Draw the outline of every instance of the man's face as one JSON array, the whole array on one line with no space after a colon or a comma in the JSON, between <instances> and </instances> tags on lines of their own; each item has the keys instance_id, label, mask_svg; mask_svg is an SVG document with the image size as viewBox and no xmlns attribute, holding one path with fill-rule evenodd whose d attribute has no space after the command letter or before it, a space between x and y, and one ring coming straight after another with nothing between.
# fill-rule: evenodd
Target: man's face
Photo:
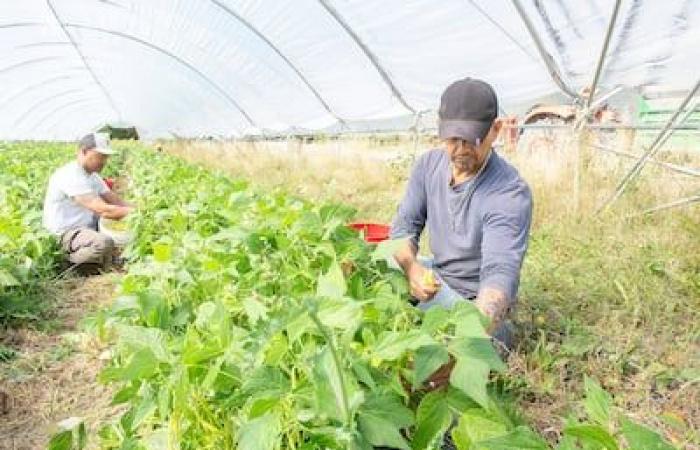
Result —
<instances>
[{"instance_id":1,"label":"man's face","mask_svg":"<svg viewBox=\"0 0 700 450\"><path fill-rule=\"evenodd\" d=\"M97 172L97 173L101 172L106 164L109 157L108 155L105 155L93 149L89 149L87 150L81 150L81 162L84 169L89 173Z\"/></svg>"},{"instance_id":2,"label":"man's face","mask_svg":"<svg viewBox=\"0 0 700 450\"><path fill-rule=\"evenodd\" d=\"M476 174L481 168L493 144L501 130L503 123L501 119L496 119L482 141L477 145L460 138L451 138L445 139L448 154L453 165L459 172L464 172L468 174Z\"/></svg>"},{"instance_id":3,"label":"man's face","mask_svg":"<svg viewBox=\"0 0 700 450\"><path fill-rule=\"evenodd\" d=\"M489 147L483 142L479 145L475 145L465 140L458 138L447 138L445 142L448 154L453 165L458 171L471 174L475 173L481 168L488 153Z\"/></svg>"}]
</instances>

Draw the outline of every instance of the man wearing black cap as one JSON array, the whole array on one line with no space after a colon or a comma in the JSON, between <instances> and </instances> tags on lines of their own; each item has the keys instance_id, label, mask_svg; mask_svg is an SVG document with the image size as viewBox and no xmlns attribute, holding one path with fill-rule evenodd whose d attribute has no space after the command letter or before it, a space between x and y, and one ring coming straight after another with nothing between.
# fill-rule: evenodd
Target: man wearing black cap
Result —
<instances>
[{"instance_id":1,"label":"man wearing black cap","mask_svg":"<svg viewBox=\"0 0 700 450\"><path fill-rule=\"evenodd\" d=\"M439 137L445 142L445 148L431 150L420 156L414 166L405 194L391 228L391 239L408 238L406 245L394 255L409 281L412 296L419 302L418 307L424 310L437 305L450 309L457 301L470 300L487 316L492 318L492 334L506 345L510 345L509 333L502 322L516 298L521 266L527 247L532 210L531 190L515 169L491 148L501 128L501 122L497 121L498 107L497 97L491 86L480 80L467 78L453 83L442 94L439 112ZM426 260L417 257L420 236L426 225L430 231L430 247L434 259ZM425 273L433 269L434 282Z\"/></svg>"},{"instance_id":2,"label":"man wearing black cap","mask_svg":"<svg viewBox=\"0 0 700 450\"><path fill-rule=\"evenodd\" d=\"M97 218L102 217L110 219L122 219L132 211L133 207L124 201L115 193L110 190L98 174L104 167L110 155L116 153L110 146L107 136L99 133L90 133L81 139L76 159L56 170L50 177L44 203L43 220L45 228L56 235L70 262L84 269L90 269L94 266L108 269L112 261L112 254L114 243L111 237L97 231Z\"/></svg>"}]
</instances>

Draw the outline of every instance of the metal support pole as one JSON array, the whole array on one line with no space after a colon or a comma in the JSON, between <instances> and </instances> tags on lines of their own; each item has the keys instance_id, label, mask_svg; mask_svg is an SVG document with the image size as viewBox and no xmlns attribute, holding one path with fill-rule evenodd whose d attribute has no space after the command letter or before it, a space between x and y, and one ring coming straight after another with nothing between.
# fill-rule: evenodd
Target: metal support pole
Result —
<instances>
[{"instance_id":1,"label":"metal support pole","mask_svg":"<svg viewBox=\"0 0 700 450\"><path fill-rule=\"evenodd\" d=\"M325 98L323 98L319 91L300 69L297 65L292 62L289 57L262 32L242 16L220 0L210 0L211 2L237 21L246 28L282 59L282 60L301 80L307 87L312 94L327 112L337 120L343 123L343 119L338 116L331 108Z\"/></svg>"},{"instance_id":2,"label":"metal support pole","mask_svg":"<svg viewBox=\"0 0 700 450\"><path fill-rule=\"evenodd\" d=\"M419 111L414 114L414 119L412 128L413 152L412 151L414 158L417 153L418 149L419 137L420 136L419 132L419 128L422 116L423 111Z\"/></svg>"},{"instance_id":3,"label":"metal support pole","mask_svg":"<svg viewBox=\"0 0 700 450\"><path fill-rule=\"evenodd\" d=\"M368 45L363 41L357 33L341 15L335 7L327 0L318 0L321 5L346 32L354 42L362 51L372 64L399 103L412 113L416 114L416 109L410 106L389 75L388 71L384 68L376 54L372 52Z\"/></svg>"},{"instance_id":4,"label":"metal support pole","mask_svg":"<svg viewBox=\"0 0 700 450\"><path fill-rule=\"evenodd\" d=\"M64 23L65 28L72 28L100 33L115 36L141 45L166 56L193 72L202 81L224 98L245 120L252 128L259 128L248 113L241 106L225 89L193 64L185 60L176 54L164 48L136 36L118 31L92 26L80 24ZM242 131L236 130L240 133Z\"/></svg>"},{"instance_id":5,"label":"metal support pole","mask_svg":"<svg viewBox=\"0 0 700 450\"><path fill-rule=\"evenodd\" d=\"M77 54L85 68L88 72L95 83L101 91L120 122L123 121L122 115L113 98L107 89L97 76L95 71L89 63L86 57L74 38L67 28L65 23L61 19L56 9L50 0L46 0L47 5L57 23Z\"/></svg>"},{"instance_id":6,"label":"metal support pole","mask_svg":"<svg viewBox=\"0 0 700 450\"><path fill-rule=\"evenodd\" d=\"M634 125L614 124L588 124L586 128L593 130L625 130L660 131L664 127L651 125ZM562 124L536 124L523 124L505 125L506 128L527 129L570 129L572 125ZM679 131L700 131L700 126L684 125L677 125L669 128L670 130Z\"/></svg>"},{"instance_id":7,"label":"metal support pole","mask_svg":"<svg viewBox=\"0 0 700 450\"><path fill-rule=\"evenodd\" d=\"M604 64L607 52L616 20L618 15L621 3L621 0L616 0L606 33L601 51L599 56L591 85L589 94L585 104L586 109L589 109L591 106Z\"/></svg>"},{"instance_id":8,"label":"metal support pole","mask_svg":"<svg viewBox=\"0 0 700 450\"><path fill-rule=\"evenodd\" d=\"M533 24L527 14L520 0L513 0L514 5L526 28L534 42L540 55L546 66L552 79L563 92L569 96L576 99L580 96L565 83L554 59L547 51Z\"/></svg>"},{"instance_id":9,"label":"metal support pole","mask_svg":"<svg viewBox=\"0 0 700 450\"><path fill-rule=\"evenodd\" d=\"M698 101L694 101L682 117L677 122L677 127L673 127L669 128L667 133L661 140L657 145L657 149L654 152L655 155L658 151L671 137L674 131L680 126L684 124L694 113L699 103ZM653 153L650 157L650 159L653 155Z\"/></svg>"},{"instance_id":10,"label":"metal support pole","mask_svg":"<svg viewBox=\"0 0 700 450\"><path fill-rule=\"evenodd\" d=\"M617 87L604 95L595 101L586 106L582 109L578 111L578 116L574 124L573 129L578 132L585 123L590 130L592 124L587 124L586 121L593 110L610 98L621 91L623 87Z\"/></svg>"},{"instance_id":11,"label":"metal support pole","mask_svg":"<svg viewBox=\"0 0 700 450\"><path fill-rule=\"evenodd\" d=\"M578 112L579 117L574 125L573 130L576 141L574 168L573 187L573 202L574 214L578 214L580 204L581 176L584 155L586 151L584 139L584 133L582 129L585 125L588 117L592 110L592 105L597 105L602 102L593 103L595 92L604 66L608 48L615 25L621 4L621 0L616 0L608 25L601 50L596 65L595 71L583 109ZM607 98L617 92L613 90L613 93L604 97Z\"/></svg>"},{"instance_id":12,"label":"metal support pole","mask_svg":"<svg viewBox=\"0 0 700 450\"><path fill-rule=\"evenodd\" d=\"M679 173L690 176L700 177L700 170L686 167L649 158L648 163L660 166ZM611 153L625 158L638 159L638 155L631 153L613 149L612 148L596 144L591 144L592 147L602 151Z\"/></svg>"},{"instance_id":13,"label":"metal support pole","mask_svg":"<svg viewBox=\"0 0 700 450\"><path fill-rule=\"evenodd\" d=\"M645 210L640 214L634 216L638 216L650 214L656 212L690 204L696 202L700 202L700 194L688 197L668 203L662 204L649 209Z\"/></svg>"},{"instance_id":14,"label":"metal support pole","mask_svg":"<svg viewBox=\"0 0 700 450\"><path fill-rule=\"evenodd\" d=\"M623 86L618 86L591 103L588 108L592 110L596 108L607 100L623 90Z\"/></svg>"},{"instance_id":15,"label":"metal support pole","mask_svg":"<svg viewBox=\"0 0 700 450\"><path fill-rule=\"evenodd\" d=\"M640 173L647 161L655 155L661 147L671 136L673 132L671 129L677 119L691 100L697 93L700 89L700 78L672 116L670 117L665 126L645 152L623 178L618 185L614 193L598 210L599 212L607 207L619 198L632 180ZM686 113L681 122L686 120L694 111L695 106Z\"/></svg>"}]
</instances>

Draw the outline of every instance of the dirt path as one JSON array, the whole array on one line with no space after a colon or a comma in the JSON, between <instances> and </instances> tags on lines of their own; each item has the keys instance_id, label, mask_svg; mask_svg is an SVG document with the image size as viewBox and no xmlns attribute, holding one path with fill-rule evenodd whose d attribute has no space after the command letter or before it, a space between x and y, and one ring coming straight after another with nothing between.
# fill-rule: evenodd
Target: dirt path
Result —
<instances>
[{"instance_id":1,"label":"dirt path","mask_svg":"<svg viewBox=\"0 0 700 450\"><path fill-rule=\"evenodd\" d=\"M116 414L118 409L110 406L112 394L111 388L97 382L97 376L105 363L101 356L104 349L90 334L83 331L80 323L83 318L111 301L116 279L112 273L88 278L76 278L63 281L58 284L52 322L48 329L42 331L25 328L10 330L0 338L0 342L17 350L18 354L14 360L0 365L0 449L44 449L58 421L74 416L83 418L91 434L98 429L98 425Z\"/></svg>"}]
</instances>

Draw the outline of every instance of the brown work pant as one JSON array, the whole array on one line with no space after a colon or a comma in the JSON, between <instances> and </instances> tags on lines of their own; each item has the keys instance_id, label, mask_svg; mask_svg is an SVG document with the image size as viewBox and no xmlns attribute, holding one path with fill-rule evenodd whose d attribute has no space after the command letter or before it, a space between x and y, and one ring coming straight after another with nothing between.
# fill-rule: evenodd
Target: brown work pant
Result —
<instances>
[{"instance_id":1,"label":"brown work pant","mask_svg":"<svg viewBox=\"0 0 700 450\"><path fill-rule=\"evenodd\" d=\"M68 259L71 263L78 265L91 264L107 269L111 266L114 246L114 242L112 238L95 230L88 228L77 228L69 230L62 234L60 241L63 250L67 253Z\"/></svg>"}]
</instances>

